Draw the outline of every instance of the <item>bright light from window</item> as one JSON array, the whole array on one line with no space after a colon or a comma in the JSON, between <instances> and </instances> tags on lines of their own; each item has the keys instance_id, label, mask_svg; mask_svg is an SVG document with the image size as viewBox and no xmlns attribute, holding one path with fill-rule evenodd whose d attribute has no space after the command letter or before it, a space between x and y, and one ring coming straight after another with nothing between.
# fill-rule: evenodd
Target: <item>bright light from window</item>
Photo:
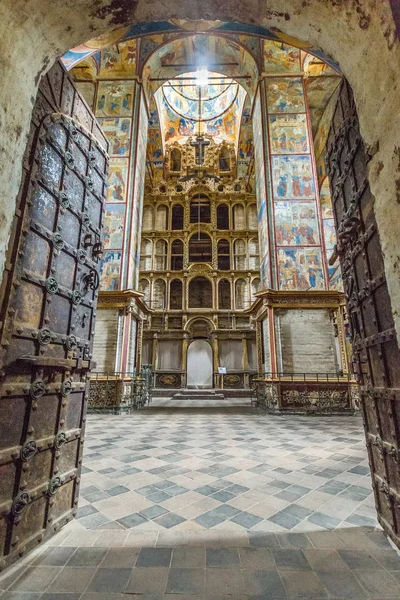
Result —
<instances>
[{"instance_id":1,"label":"bright light from window","mask_svg":"<svg viewBox=\"0 0 400 600\"><path fill-rule=\"evenodd\" d=\"M204 86L208 85L208 71L206 67L204 67L199 69L196 73L196 85L199 86Z\"/></svg>"}]
</instances>

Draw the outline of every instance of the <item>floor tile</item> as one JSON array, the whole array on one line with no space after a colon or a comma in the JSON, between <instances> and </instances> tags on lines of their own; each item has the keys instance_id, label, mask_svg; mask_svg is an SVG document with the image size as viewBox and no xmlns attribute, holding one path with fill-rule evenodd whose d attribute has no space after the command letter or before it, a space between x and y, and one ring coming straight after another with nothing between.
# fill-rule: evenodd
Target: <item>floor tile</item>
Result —
<instances>
[{"instance_id":1,"label":"floor tile","mask_svg":"<svg viewBox=\"0 0 400 600\"><path fill-rule=\"evenodd\" d=\"M206 548L206 567L218 567L222 568L233 567L239 567L240 563L238 549L234 548Z\"/></svg>"},{"instance_id":2,"label":"floor tile","mask_svg":"<svg viewBox=\"0 0 400 600\"><path fill-rule=\"evenodd\" d=\"M46 589L47 592L60 593L83 593L87 588L96 572L96 567L70 567L66 566Z\"/></svg>"},{"instance_id":3,"label":"floor tile","mask_svg":"<svg viewBox=\"0 0 400 600\"><path fill-rule=\"evenodd\" d=\"M172 558L171 567L178 568L205 568L205 548L199 547L187 547L179 548L173 548L173 553Z\"/></svg>"},{"instance_id":4,"label":"floor tile","mask_svg":"<svg viewBox=\"0 0 400 600\"><path fill-rule=\"evenodd\" d=\"M136 564L137 567L169 567L171 562L172 553L172 549L168 548L142 548L137 559Z\"/></svg>"},{"instance_id":5,"label":"floor tile","mask_svg":"<svg viewBox=\"0 0 400 600\"><path fill-rule=\"evenodd\" d=\"M316 573L309 571L295 571L285 570L280 572L287 594L289 598L317 599L328 598L328 595L325 588Z\"/></svg>"},{"instance_id":6,"label":"floor tile","mask_svg":"<svg viewBox=\"0 0 400 600\"><path fill-rule=\"evenodd\" d=\"M285 589L278 571L276 570L247 570L243 571L243 574L245 589L248 595L253 596L258 596L266 598L286 598Z\"/></svg>"},{"instance_id":7,"label":"floor tile","mask_svg":"<svg viewBox=\"0 0 400 600\"><path fill-rule=\"evenodd\" d=\"M169 573L166 591L167 594L185 594L190 595L197 594L201 595L204 593L205 577L204 569L198 568L171 568Z\"/></svg>"}]
</instances>

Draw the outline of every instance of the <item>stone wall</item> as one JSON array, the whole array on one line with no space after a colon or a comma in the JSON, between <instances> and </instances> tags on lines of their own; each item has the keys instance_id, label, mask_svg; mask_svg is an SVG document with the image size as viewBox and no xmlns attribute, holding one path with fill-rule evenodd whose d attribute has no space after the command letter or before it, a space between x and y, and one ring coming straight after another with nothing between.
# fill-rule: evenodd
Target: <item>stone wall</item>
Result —
<instances>
[{"instance_id":1,"label":"stone wall","mask_svg":"<svg viewBox=\"0 0 400 600\"><path fill-rule=\"evenodd\" d=\"M3 0L0 7L0 68L4 84L0 91L0 133L2 160L0 168L0 266L3 266L21 174L21 165L31 114L40 77L51 66L55 59L68 49L109 30L132 22L141 23L172 18L235 21L277 28L290 36L320 47L337 61L354 89L363 138L373 157L370 163L371 189L377 201L375 206L396 327L400 332L400 256L398 252L398 221L400 217L400 148L398 137L400 114L397 109L400 83L400 48L389 0L364 0L288 0L283 9L281 0L270 0L267 6L254 0L239 3L235 0L229 0L216 6L214 0L207 0L203 2L170 0L151 3L140 0L134 3L123 0L76 0L49 3L44 0ZM289 37L289 43L296 43Z\"/></svg>"},{"instance_id":2,"label":"stone wall","mask_svg":"<svg viewBox=\"0 0 400 600\"><path fill-rule=\"evenodd\" d=\"M93 359L96 363L96 367L95 371L100 372L114 372L115 368L116 355L117 351L118 323L119 311L115 309L99 310L97 312L95 333L93 347Z\"/></svg>"},{"instance_id":3,"label":"stone wall","mask_svg":"<svg viewBox=\"0 0 400 600\"><path fill-rule=\"evenodd\" d=\"M280 343L277 348L278 370L285 373L336 373L337 367L334 332L329 310L298 310L276 310L275 315L275 329L280 334L276 336Z\"/></svg>"}]
</instances>

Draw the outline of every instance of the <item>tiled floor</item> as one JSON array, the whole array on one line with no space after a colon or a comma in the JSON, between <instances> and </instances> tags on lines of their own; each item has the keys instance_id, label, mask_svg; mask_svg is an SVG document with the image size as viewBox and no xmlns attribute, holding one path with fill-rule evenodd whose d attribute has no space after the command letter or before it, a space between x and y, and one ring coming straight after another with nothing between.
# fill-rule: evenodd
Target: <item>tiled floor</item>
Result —
<instances>
[{"instance_id":1,"label":"tiled floor","mask_svg":"<svg viewBox=\"0 0 400 600\"><path fill-rule=\"evenodd\" d=\"M66 527L44 547L0 578L0 600L78 600L112 600L132 597L144 600L167 598L179 600L215 599L352 598L400 598L400 559L377 525L360 418L350 417L315 418L259 415L239 400L220 406L191 401L174 408L171 401L155 400L151 409L126 416L89 416L78 518Z\"/></svg>"}]
</instances>

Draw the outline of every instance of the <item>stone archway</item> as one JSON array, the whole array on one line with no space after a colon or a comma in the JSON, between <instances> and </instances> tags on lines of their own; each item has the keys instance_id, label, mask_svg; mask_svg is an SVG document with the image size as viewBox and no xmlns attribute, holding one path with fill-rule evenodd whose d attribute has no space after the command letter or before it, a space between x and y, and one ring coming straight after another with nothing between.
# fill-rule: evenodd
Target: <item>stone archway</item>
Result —
<instances>
[{"instance_id":1,"label":"stone archway","mask_svg":"<svg viewBox=\"0 0 400 600\"><path fill-rule=\"evenodd\" d=\"M269 26L273 26L318 44L338 61L353 87L359 111L361 129L369 154L373 157L368 165L372 191L379 200L376 204L376 212L382 247L386 260L385 266L395 322L399 328L400 294L395 294L400 288L396 255L396 228L392 225L399 210L396 199L400 202L400 191L398 181L400 151L396 145L396 123L400 116L392 114L396 92L396 84L400 79L398 68L399 43L395 39L394 24L391 20L389 5L380 7L381 13L353 11L346 12L316 0L310 1L307 7L295 0L291 1L292 12L281 14L276 3L277 11L263 16L257 8L252 12L249 6L238 9L228 4L220 15L211 5L203 7L199 17L223 18L248 22L253 19ZM22 158L31 111L40 77L51 65L55 57L69 47L110 27L131 21L135 17L129 9L123 9L118 1L113 1L112 8L105 2L95 9L90 1L75 1L74 5L78 13L71 13L72 7L60 7L50 14L41 5L27 6L32 20L31 36L38 40L34 53L24 60L21 45L10 36L19 24L18 19L26 16L19 13L14 4L2 21L9 27L2 40L11 49L3 54L8 61L3 73L9 84L2 89L0 99L4 107L6 116L1 124L2 146L4 158L0 180L3 202L0 220L3 225L0 251L4 251L14 207L10 199L15 197L20 180ZM367 81L359 67L360 56L372 65L379 61L381 67L373 81ZM137 18L142 22L151 21L152 15L139 2L135 8ZM179 16L185 17L192 7L177 8ZM160 14L170 16L170 7L160 7ZM375 96L375 89L380 89L380 97ZM61 31L57 22L63 23ZM248 13L245 17L242 13L245 9ZM6 14L7 7L1 7Z\"/></svg>"},{"instance_id":2,"label":"stone archway","mask_svg":"<svg viewBox=\"0 0 400 600\"><path fill-rule=\"evenodd\" d=\"M56 57L82 42L131 23L136 24L138 34L145 31L146 25L156 18L160 20L194 20L184 24L190 30L205 30L217 20L243 23L249 26L257 25L284 32L291 44L294 37L302 41L297 44L307 48L309 43L321 48L336 60L353 88L359 115L361 131L368 150L373 156L369 166L369 173L372 193L378 199L376 211L390 293L393 299L393 313L398 334L400 326L400 265L396 254L397 229L393 224L400 212L399 151L396 133L400 126L400 115L392 111L396 104L400 79L400 44L390 0L384 0L377 5L372 0L361 4L345 0L338 2L322 0L289 0L283 12L280 0L271 0L266 8L252 0L244 4L236 3L231 0L216 8L213 0L208 0L200 5L196 2L178 3L159 3L156 7L142 0L132 4L123 0L74 0L68 3L53 4L50 11L47 2L33 0L13 2L7 0L1 5L0 32L3 80L7 82L0 91L0 104L6 108L0 127L3 158L0 174L1 203L0 208L0 264L3 265L21 174L21 165L33 106L40 77L50 68ZM30 46L29 54L25 49L28 39ZM369 76L373 69L374 77Z\"/></svg>"}]
</instances>

